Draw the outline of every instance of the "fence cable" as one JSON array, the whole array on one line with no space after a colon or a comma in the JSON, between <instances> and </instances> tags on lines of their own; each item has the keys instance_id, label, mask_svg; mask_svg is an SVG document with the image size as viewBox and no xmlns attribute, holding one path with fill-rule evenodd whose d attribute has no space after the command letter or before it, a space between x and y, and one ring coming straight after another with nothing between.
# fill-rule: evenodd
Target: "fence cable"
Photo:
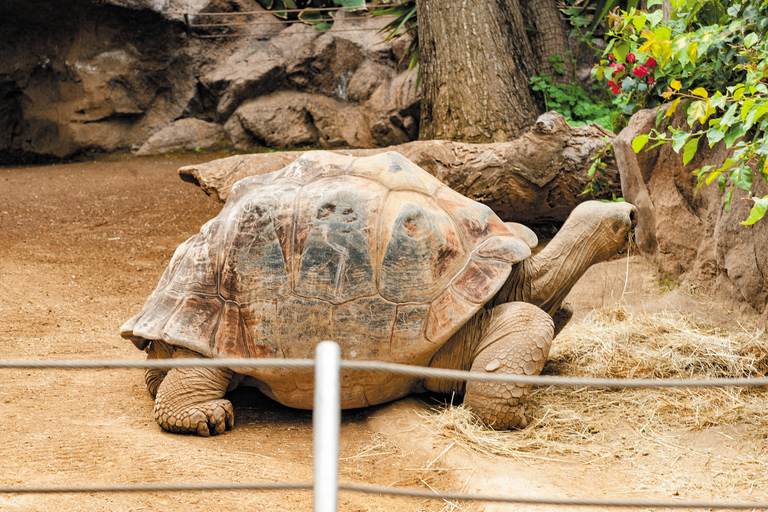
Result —
<instances>
[{"instance_id":1,"label":"fence cable","mask_svg":"<svg viewBox=\"0 0 768 512\"><path fill-rule=\"evenodd\" d=\"M388 372L420 378L432 378L480 382L509 383L525 385L576 387L623 388L699 388L722 387L749 387L768 386L768 377L722 378L698 379L653 379L643 378L635 379L572 377L543 375L534 376L486 373L425 367L374 361L361 361L341 360L341 370L352 371L369 371ZM235 371L244 372L264 368L313 369L315 365L314 359L284 359L276 358L254 359L230 358L202 359L184 359L108 360L0 360L0 369L163 369L196 367L205 368L228 368Z\"/></svg>"},{"instance_id":2,"label":"fence cable","mask_svg":"<svg viewBox=\"0 0 768 512\"><path fill-rule=\"evenodd\" d=\"M338 487L340 491L409 498L451 500L578 507L588 506L595 507L628 508L666 508L687 509L692 508L715 509L768 509L768 502L754 502L727 500L604 499L584 498L544 498L529 496L506 496L394 487L340 483ZM0 494L10 493L23 494L57 494L170 492L231 491L255 491L312 490L313 482L212 482L202 483L156 483L69 485L11 486L0 486Z\"/></svg>"},{"instance_id":3,"label":"fence cable","mask_svg":"<svg viewBox=\"0 0 768 512\"><path fill-rule=\"evenodd\" d=\"M668 379L629 379L579 378L552 376L498 375L476 372L432 368L372 361L342 361L339 366L342 371L382 371L417 377L472 381L499 382L577 387L640 388L714 387L731 386L768 386L768 378ZM337 490L352 492L427 499L455 500L577 507L583 506L617 508L736 509L768 510L768 502L751 502L708 500L551 498L473 494L446 491L388 487L340 483ZM216 368L226 367L239 372L261 368L287 368L312 371L316 365L314 359L255 359L223 358L215 359L180 359L112 360L0 360L0 369L162 369L195 367ZM315 483L297 482L229 482L225 483L145 483L76 485L0 486L0 494L83 493L180 492L209 491L255 491L312 490Z\"/></svg>"}]
</instances>

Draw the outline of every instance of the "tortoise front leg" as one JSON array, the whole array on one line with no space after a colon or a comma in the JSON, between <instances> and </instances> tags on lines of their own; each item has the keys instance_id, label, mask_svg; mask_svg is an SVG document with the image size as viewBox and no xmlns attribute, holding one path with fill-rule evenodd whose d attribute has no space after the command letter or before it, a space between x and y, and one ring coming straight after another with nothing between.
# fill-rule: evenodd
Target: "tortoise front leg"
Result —
<instances>
[{"instance_id":1,"label":"tortoise front leg","mask_svg":"<svg viewBox=\"0 0 768 512\"><path fill-rule=\"evenodd\" d=\"M174 349L173 347L161 341L155 340L150 342L150 344L147 349L147 360L165 359L169 359L173 357ZM159 387L168 372L162 369L147 369L145 373L145 382L149 393L153 399L155 398Z\"/></svg>"},{"instance_id":2,"label":"tortoise front leg","mask_svg":"<svg viewBox=\"0 0 768 512\"><path fill-rule=\"evenodd\" d=\"M167 374L158 387L155 399L154 413L157 423L166 431L178 433L196 433L202 436L223 433L234 426L234 415L231 403L223 397L234 374L231 370L225 369L193 368L172 368ZM194 353L178 348L174 353L174 358L200 357Z\"/></svg>"},{"instance_id":3,"label":"tortoise front leg","mask_svg":"<svg viewBox=\"0 0 768 512\"><path fill-rule=\"evenodd\" d=\"M500 305L494 308L484 328L471 368L472 372L514 374L521 375L538 375L542 370L554 336L554 327L552 318L541 309L528 303L520 302L513 302ZM530 387L511 384L474 381L467 383L464 403L487 424L497 429L521 428L527 426L524 403Z\"/></svg>"}]
</instances>

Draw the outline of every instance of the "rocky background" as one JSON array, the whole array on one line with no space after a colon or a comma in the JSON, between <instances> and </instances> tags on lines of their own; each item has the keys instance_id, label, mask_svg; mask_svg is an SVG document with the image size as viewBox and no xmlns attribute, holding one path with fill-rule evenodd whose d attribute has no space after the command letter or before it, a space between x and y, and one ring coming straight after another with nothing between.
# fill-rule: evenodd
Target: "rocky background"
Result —
<instances>
[{"instance_id":1,"label":"rocky background","mask_svg":"<svg viewBox=\"0 0 768 512\"><path fill-rule=\"evenodd\" d=\"M339 13L332 30L322 33L303 23L281 24L252 0L71 0L64 2L56 0L3 0L0 4L0 164L47 157L64 158L90 151L137 150L142 153L215 146L224 142L244 151L259 146L287 148L317 145L324 148L389 146L415 139L418 133L418 99L414 96L415 72L409 75L401 61L407 40L383 45L378 31L388 20L359 13ZM194 27L189 32L183 14L187 12L192 26L226 22L242 24L228 27ZM214 16L221 12L253 14Z\"/></svg>"},{"instance_id":2,"label":"rocky background","mask_svg":"<svg viewBox=\"0 0 768 512\"><path fill-rule=\"evenodd\" d=\"M720 193L715 183L697 190L697 180L692 171L707 165L721 166L734 151L721 142L711 148L702 140L693 160L684 167L681 153L674 153L670 143L636 154L630 144L637 135L650 133L656 126L656 110L641 110L633 116L629 124L613 142L620 174L623 196L638 207L637 245L643 255L657 262L661 277L671 284L680 283L690 292L702 291L713 294L738 310L762 314L763 323L768 327L768 218L749 226L740 225L748 216L753 203L748 197L762 197L768 193L768 187L762 179L756 177L750 194L738 188L734 190L730 208L726 211L724 193ZM686 122L683 112L672 115L671 124L679 128Z\"/></svg>"}]
</instances>

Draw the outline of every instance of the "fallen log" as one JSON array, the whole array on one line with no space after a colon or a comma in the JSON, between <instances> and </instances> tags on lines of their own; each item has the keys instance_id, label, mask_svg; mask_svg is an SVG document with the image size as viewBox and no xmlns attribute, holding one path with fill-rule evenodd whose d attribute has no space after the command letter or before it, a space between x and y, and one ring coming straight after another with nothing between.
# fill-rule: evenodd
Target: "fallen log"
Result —
<instances>
[{"instance_id":1,"label":"fallen log","mask_svg":"<svg viewBox=\"0 0 768 512\"><path fill-rule=\"evenodd\" d=\"M593 160L615 136L596 124L572 128L560 114L549 112L539 117L535 126L528 132L514 141L499 143L475 144L444 141L416 141L386 148L337 150L331 152L353 156L367 156L388 151L399 152L455 190L466 196L489 206L504 220L520 222L533 226L562 223L577 204L593 197L581 194L591 179L588 172ZM183 167L178 171L183 180L197 184L209 195L221 203L225 202L233 183L247 176L265 174L282 168L301 156L304 152L276 152L234 156L202 164ZM620 179L614 158L602 157L606 166L605 185L596 198L611 198L613 194L620 195Z\"/></svg>"}]
</instances>

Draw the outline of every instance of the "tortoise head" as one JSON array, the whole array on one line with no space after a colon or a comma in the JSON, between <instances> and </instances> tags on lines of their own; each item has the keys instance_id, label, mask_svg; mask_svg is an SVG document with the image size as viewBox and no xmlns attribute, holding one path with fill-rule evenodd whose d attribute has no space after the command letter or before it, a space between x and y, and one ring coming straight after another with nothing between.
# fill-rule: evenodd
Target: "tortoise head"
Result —
<instances>
[{"instance_id":1,"label":"tortoise head","mask_svg":"<svg viewBox=\"0 0 768 512\"><path fill-rule=\"evenodd\" d=\"M626 202L606 203L595 201L588 201L575 208L558 233L543 250L526 262L522 277L511 276L511 280L519 279L530 280L530 286L517 287L523 290L518 295L512 294L510 300L524 300L539 306L551 315L555 313L573 286L590 266L609 259L626 246L628 235L636 223L637 212L634 206Z\"/></svg>"},{"instance_id":2,"label":"tortoise head","mask_svg":"<svg viewBox=\"0 0 768 512\"><path fill-rule=\"evenodd\" d=\"M559 232L571 240L574 249L588 259L586 263L590 265L608 260L627 246L628 236L637 223L637 208L631 204L626 202L607 203L598 201L587 201L577 206L572 212Z\"/></svg>"}]
</instances>

